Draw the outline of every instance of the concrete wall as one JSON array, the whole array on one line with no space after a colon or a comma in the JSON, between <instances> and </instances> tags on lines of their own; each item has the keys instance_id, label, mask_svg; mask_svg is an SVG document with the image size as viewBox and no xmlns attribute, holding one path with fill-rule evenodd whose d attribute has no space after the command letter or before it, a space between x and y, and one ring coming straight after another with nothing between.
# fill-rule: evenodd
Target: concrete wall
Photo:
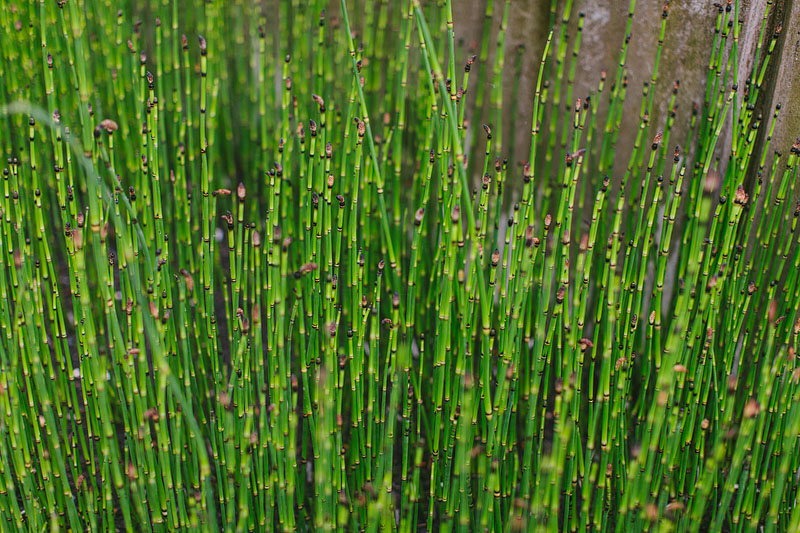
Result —
<instances>
[{"instance_id":1,"label":"concrete wall","mask_svg":"<svg viewBox=\"0 0 800 533\"><path fill-rule=\"evenodd\" d=\"M650 118L654 128L663 128L669 94L675 81L680 80L677 117L672 141L681 145L685 137L693 102L702 102L717 12L714 0L674 0L669 3L666 35L658 82L655 88L654 111ZM772 0L767 32L771 35L779 21L783 22L782 34L774 53L758 105L765 118L770 117L775 104L781 102L782 108L772 147L787 152L800 131L800 62L800 6L793 0ZM536 77L549 23L550 0L515 1L511 3L507 35L507 47L504 101L507 110L510 106L515 46L524 45L517 114L504 117L504 139L516 141L515 152L524 158L529 146L532 99ZM615 71L624 34L629 5L627 0L575 0L568 28L570 38L575 33L579 13L584 13L585 23L575 82L574 98L583 97L596 86L602 69L606 69L610 79ZM629 88L620 146L631 143L638 124L642 83L650 80L664 4L662 0L638 0L636 3L628 58ZM752 67L752 59L768 0L741 0L739 17L743 22L739 45L739 79L744 80ZM456 33L464 55L481 39L486 0L453 0ZM489 59L496 46L496 34L501 22L504 0L495 0ZM730 140L724 136L720 149L728 148ZM621 149L626 158L629 150ZM565 2L558 2L560 11Z\"/></svg>"}]
</instances>

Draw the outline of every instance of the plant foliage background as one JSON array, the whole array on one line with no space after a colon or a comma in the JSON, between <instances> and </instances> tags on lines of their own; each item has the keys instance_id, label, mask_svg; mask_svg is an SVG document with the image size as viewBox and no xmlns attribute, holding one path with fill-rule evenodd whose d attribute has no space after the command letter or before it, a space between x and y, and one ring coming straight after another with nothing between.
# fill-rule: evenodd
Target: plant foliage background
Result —
<instances>
[{"instance_id":1,"label":"plant foliage background","mask_svg":"<svg viewBox=\"0 0 800 533\"><path fill-rule=\"evenodd\" d=\"M780 102L793 75L789 61L797 23L791 2L628 3L619 32L597 36L609 5L536 4L528 27L517 3L436 1L122 2L68 0L0 3L0 148L4 155L0 200L0 527L3 531L82 530L196 530L795 531L800 529L800 376L796 356L800 331L800 204L795 204L800 143L786 133L797 123L796 101ZM615 49L610 61L598 61L600 46ZM684 39L691 17L697 40Z\"/></svg>"}]
</instances>

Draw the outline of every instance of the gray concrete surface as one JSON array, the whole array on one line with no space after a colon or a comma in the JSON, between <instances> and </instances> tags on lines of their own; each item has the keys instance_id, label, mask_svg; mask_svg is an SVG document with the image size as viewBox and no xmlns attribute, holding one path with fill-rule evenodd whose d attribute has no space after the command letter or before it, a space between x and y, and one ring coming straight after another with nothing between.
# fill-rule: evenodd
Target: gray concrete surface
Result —
<instances>
[{"instance_id":1,"label":"gray concrete surface","mask_svg":"<svg viewBox=\"0 0 800 533\"><path fill-rule=\"evenodd\" d=\"M650 122L658 129L663 127L669 94L675 81L680 80L677 120L671 142L681 144L685 137L693 102L702 102L717 11L714 0L674 0L669 3L669 14L659 79L655 89L654 110ZM782 107L772 146L787 153L795 138L800 135L800 62L800 7L795 0L772 0L767 32L770 36L779 22L783 24L781 37L773 55L758 105L765 118L770 116L775 105L780 102ZM536 76L549 22L550 0L515 1L511 3L508 28L504 102L510 104L513 69L514 46L524 44L522 70L516 116L504 116L504 140L514 139L516 153L523 157L529 147L532 99ZM584 97L597 85L601 70L606 69L611 77L615 71L624 33L629 4L627 0L575 0L568 29L569 36L574 35L579 12L585 15L583 38L575 79L574 97ZM663 0L638 0L636 4L628 58L629 90L619 147L631 146L637 125L642 83L649 80L652 72L663 6ZM743 22L739 45L739 79L744 80L752 67L752 59L768 0L742 0L739 16ZM454 0L456 37L462 45L463 58L481 38L486 0ZM496 46L496 34L501 22L504 1L495 0L489 61ZM718 147L723 150L729 147L730 138L727 134Z\"/></svg>"}]
</instances>

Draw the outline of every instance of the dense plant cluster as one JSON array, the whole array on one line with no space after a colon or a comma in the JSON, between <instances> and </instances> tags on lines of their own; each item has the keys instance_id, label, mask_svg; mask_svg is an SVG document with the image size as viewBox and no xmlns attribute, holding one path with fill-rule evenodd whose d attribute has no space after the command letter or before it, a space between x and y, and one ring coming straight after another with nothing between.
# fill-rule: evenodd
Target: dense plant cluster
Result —
<instances>
[{"instance_id":1,"label":"dense plant cluster","mask_svg":"<svg viewBox=\"0 0 800 533\"><path fill-rule=\"evenodd\" d=\"M679 83L659 79L659 65L671 19L664 5L654 65L643 88L629 86L626 65L634 0L616 69L598 73L590 95L573 95L585 17L554 1L534 93L520 90L521 49L505 39L510 3L488 0L482 38L473 53L454 34L452 0L209 2L43 0L0 4L0 148L4 161L0 210L0 527L3 531L330 530L797 531L800 527L800 386L796 354L800 329L800 208L793 205L800 147L772 145L779 108L760 114L763 82L779 34L767 1L753 58L739 57L740 1L718 5L706 87L694 110L676 108ZM502 134L530 128L529 154ZM621 118L638 110L639 128L626 142ZM522 100L533 101L532 116L516 116ZM744 80L739 71L745 58L755 66Z\"/></svg>"}]
</instances>

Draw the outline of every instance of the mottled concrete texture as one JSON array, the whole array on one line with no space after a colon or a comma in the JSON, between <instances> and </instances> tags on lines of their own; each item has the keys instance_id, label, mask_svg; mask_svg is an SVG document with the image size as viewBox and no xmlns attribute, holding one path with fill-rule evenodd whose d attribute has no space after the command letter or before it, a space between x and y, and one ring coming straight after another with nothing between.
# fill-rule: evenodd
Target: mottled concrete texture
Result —
<instances>
[{"instance_id":1,"label":"mottled concrete texture","mask_svg":"<svg viewBox=\"0 0 800 533\"><path fill-rule=\"evenodd\" d=\"M677 143L684 139L693 103L702 103L717 11L714 0L672 0L669 4L666 35L651 123L657 129L663 128L668 98L674 82L680 80L677 118L672 139ZM795 138L800 135L800 98L796 97L800 84L800 0L772 0L766 35L771 35L780 21L783 25L782 34L776 47L758 104L765 119L771 116L773 107L780 101L782 108L772 146L787 153ZM510 8L505 80L512 81L515 46L524 45L522 72L516 116L504 119L505 139L515 138L516 153L523 154L528 150L533 89L549 21L550 0L515 1ZM629 5L627 0L575 0L568 29L570 37L574 35L579 13L584 13L585 23L575 82L574 98L583 97L597 85L601 70L606 69L611 77L615 71L624 34ZM642 84L651 78L664 1L660 0L637 0L627 61L629 88L620 149L630 145L637 126ZM752 59L761 28L764 10L768 0L741 0L739 17L743 22L739 45L739 79L744 81L753 66ZM454 0L455 27L464 55L480 41L486 0ZM496 46L496 33L502 17L504 0L495 0L492 30L491 50ZM727 135L720 144L721 151L729 147L730 139ZM505 89L504 102L510 102L511 90Z\"/></svg>"},{"instance_id":2,"label":"mottled concrete texture","mask_svg":"<svg viewBox=\"0 0 800 533\"><path fill-rule=\"evenodd\" d=\"M773 70L773 77L770 81L772 91L771 106L773 107L778 103L782 104L781 118L776 127L775 139L779 141L777 146L785 151L796 137L800 136L800 1L794 0L788 0L780 5L783 22L783 34L775 53L780 58L776 62L777 68Z\"/></svg>"}]
</instances>

